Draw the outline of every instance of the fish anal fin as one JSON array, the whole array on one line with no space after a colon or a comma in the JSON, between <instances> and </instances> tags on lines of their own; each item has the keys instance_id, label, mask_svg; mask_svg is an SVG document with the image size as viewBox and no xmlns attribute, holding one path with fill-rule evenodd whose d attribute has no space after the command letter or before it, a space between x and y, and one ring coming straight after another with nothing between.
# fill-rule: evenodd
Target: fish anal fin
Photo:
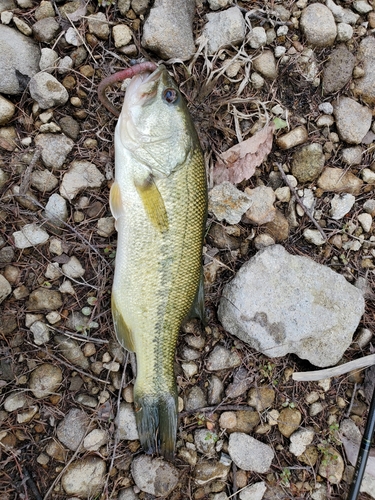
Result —
<instances>
[{"instance_id":1,"label":"fish anal fin","mask_svg":"<svg viewBox=\"0 0 375 500\"><path fill-rule=\"evenodd\" d=\"M136 182L135 186L140 197L146 213L153 226L161 232L164 232L168 230L168 217L163 198L161 195L153 177L149 176L143 183Z\"/></svg>"},{"instance_id":2,"label":"fish anal fin","mask_svg":"<svg viewBox=\"0 0 375 500\"><path fill-rule=\"evenodd\" d=\"M203 268L200 274L200 278L199 283L194 301L191 308L187 319L199 318L204 325L206 325L205 301L204 294L204 281Z\"/></svg>"},{"instance_id":3,"label":"fish anal fin","mask_svg":"<svg viewBox=\"0 0 375 500\"><path fill-rule=\"evenodd\" d=\"M120 344L126 349L131 352L135 352L135 347L133 337L131 331L128 327L122 315L117 306L115 299L112 294L111 302L112 314L114 326L117 338Z\"/></svg>"},{"instance_id":4,"label":"fish anal fin","mask_svg":"<svg viewBox=\"0 0 375 500\"><path fill-rule=\"evenodd\" d=\"M119 185L117 181L115 181L112 185L110 191L110 195L109 199L110 207L113 217L117 220L122 214L123 216L124 209Z\"/></svg>"}]
</instances>

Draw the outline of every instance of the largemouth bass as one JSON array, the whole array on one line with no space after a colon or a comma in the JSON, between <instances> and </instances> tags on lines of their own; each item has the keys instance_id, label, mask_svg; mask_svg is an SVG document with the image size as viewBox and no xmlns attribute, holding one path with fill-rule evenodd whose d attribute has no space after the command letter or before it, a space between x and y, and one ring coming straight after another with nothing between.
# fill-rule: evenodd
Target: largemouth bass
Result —
<instances>
[{"instance_id":1,"label":"largemouth bass","mask_svg":"<svg viewBox=\"0 0 375 500\"><path fill-rule=\"evenodd\" d=\"M121 344L128 350L136 353L137 371L134 394L137 427L141 444L147 453L159 452L168 459L173 459L177 429L177 391L173 366L179 327L195 307L203 311L203 289L201 256L207 206L206 178L203 157L198 137L185 102L176 84L162 65L154 71L139 74L133 77L127 89L121 113L115 131L115 180L110 193L110 207L116 222L118 238L112 294L112 312L116 334Z\"/></svg>"}]
</instances>

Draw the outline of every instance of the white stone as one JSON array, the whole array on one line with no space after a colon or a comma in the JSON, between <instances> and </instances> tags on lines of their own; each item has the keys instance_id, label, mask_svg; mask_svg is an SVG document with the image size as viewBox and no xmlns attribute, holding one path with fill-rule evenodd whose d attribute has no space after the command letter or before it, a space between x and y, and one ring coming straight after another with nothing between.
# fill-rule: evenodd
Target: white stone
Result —
<instances>
[{"instance_id":1,"label":"white stone","mask_svg":"<svg viewBox=\"0 0 375 500\"><path fill-rule=\"evenodd\" d=\"M251 75L250 80L254 89L259 89L263 87L265 83L265 81L263 77L257 73L255 72L254 71Z\"/></svg>"},{"instance_id":2,"label":"white stone","mask_svg":"<svg viewBox=\"0 0 375 500\"><path fill-rule=\"evenodd\" d=\"M7 123L13 116L15 112L15 108L14 104L9 101L2 96L0 94L0 125L3 125Z\"/></svg>"},{"instance_id":3,"label":"white stone","mask_svg":"<svg viewBox=\"0 0 375 500\"><path fill-rule=\"evenodd\" d=\"M8 396L6 398L3 403L3 407L7 412L11 412L17 410L27 405L28 399L25 392L17 391L18 392L13 392Z\"/></svg>"},{"instance_id":4,"label":"white stone","mask_svg":"<svg viewBox=\"0 0 375 500\"><path fill-rule=\"evenodd\" d=\"M369 233L371 231L372 223L373 220L371 215L367 213L362 213L358 215L358 220L360 223L365 233Z\"/></svg>"},{"instance_id":5,"label":"white stone","mask_svg":"<svg viewBox=\"0 0 375 500\"><path fill-rule=\"evenodd\" d=\"M132 32L130 28L126 25L122 25L117 25L112 28L113 37L114 39L115 47L118 48L128 45L132 40Z\"/></svg>"},{"instance_id":6,"label":"white stone","mask_svg":"<svg viewBox=\"0 0 375 500\"><path fill-rule=\"evenodd\" d=\"M29 248L37 245L46 243L48 241L49 237L48 233L43 229L36 225L35 223L25 225L20 231L13 233L14 242L16 247L20 249Z\"/></svg>"},{"instance_id":7,"label":"white stone","mask_svg":"<svg viewBox=\"0 0 375 500\"><path fill-rule=\"evenodd\" d=\"M133 479L139 489L156 497L166 497L176 488L179 478L179 474L177 469L172 465L159 458L154 458L144 455L138 455L132 462L131 470Z\"/></svg>"},{"instance_id":8,"label":"white stone","mask_svg":"<svg viewBox=\"0 0 375 500\"><path fill-rule=\"evenodd\" d=\"M63 197L56 193L55 193L50 196L46 205L45 211L45 215L48 220L54 225L58 227L63 226L68 217L68 213L67 202Z\"/></svg>"},{"instance_id":9,"label":"white stone","mask_svg":"<svg viewBox=\"0 0 375 500\"><path fill-rule=\"evenodd\" d=\"M105 445L108 441L109 437L107 432L103 429L94 429L88 434L87 435L84 440L83 445L84 448L89 451L95 451L99 450L101 446Z\"/></svg>"},{"instance_id":10,"label":"white stone","mask_svg":"<svg viewBox=\"0 0 375 500\"><path fill-rule=\"evenodd\" d=\"M276 58L279 58L283 56L286 52L286 47L282 46L276 46L274 50L274 54Z\"/></svg>"},{"instance_id":11,"label":"white stone","mask_svg":"<svg viewBox=\"0 0 375 500\"><path fill-rule=\"evenodd\" d=\"M332 115L322 115L317 119L316 123L318 127L329 127L333 125L334 121L334 119Z\"/></svg>"},{"instance_id":12,"label":"white stone","mask_svg":"<svg viewBox=\"0 0 375 500\"><path fill-rule=\"evenodd\" d=\"M234 279L224 287L218 310L218 317L225 329L265 355L271 357L283 356L292 352L318 366L322 367L335 365L349 346L364 310L364 300L362 292L351 284L341 275L307 257L291 255L280 245L273 245L257 252L237 273Z\"/></svg>"},{"instance_id":13,"label":"white stone","mask_svg":"<svg viewBox=\"0 0 375 500\"><path fill-rule=\"evenodd\" d=\"M72 45L77 47L83 44L83 42L82 37L78 34L77 30L72 27L69 27L66 32L65 35L66 42Z\"/></svg>"},{"instance_id":14,"label":"white stone","mask_svg":"<svg viewBox=\"0 0 375 500\"><path fill-rule=\"evenodd\" d=\"M342 194L335 194L331 202L330 217L335 220L339 220L343 218L347 213L349 213L355 202L355 196L348 193Z\"/></svg>"},{"instance_id":15,"label":"white stone","mask_svg":"<svg viewBox=\"0 0 375 500\"><path fill-rule=\"evenodd\" d=\"M242 42L245 36L245 22L241 10L237 7L232 7L224 11L207 14L208 23L204 26L202 34L207 40L208 53L212 54L216 52L221 48L231 45L237 45Z\"/></svg>"},{"instance_id":16,"label":"white stone","mask_svg":"<svg viewBox=\"0 0 375 500\"><path fill-rule=\"evenodd\" d=\"M257 235L254 240L254 245L257 250L263 249L264 248L275 244L275 240L268 234L267 233L263 233L258 235Z\"/></svg>"},{"instance_id":17,"label":"white stone","mask_svg":"<svg viewBox=\"0 0 375 500\"><path fill-rule=\"evenodd\" d=\"M337 41L341 42L345 42L351 40L354 31L351 25L346 23L338 23L337 26Z\"/></svg>"},{"instance_id":18,"label":"white stone","mask_svg":"<svg viewBox=\"0 0 375 500\"><path fill-rule=\"evenodd\" d=\"M45 72L39 72L30 80L29 87L31 97L37 102L41 109L45 109L59 105L65 104L69 100L69 95L65 87L55 78L51 75Z\"/></svg>"},{"instance_id":19,"label":"white stone","mask_svg":"<svg viewBox=\"0 0 375 500\"><path fill-rule=\"evenodd\" d=\"M1 274L0 275L0 304L4 301L7 296L12 292L12 289L10 284L6 278Z\"/></svg>"},{"instance_id":20,"label":"white stone","mask_svg":"<svg viewBox=\"0 0 375 500\"><path fill-rule=\"evenodd\" d=\"M363 0L356 0L353 2L353 6L356 11L361 14L366 14L372 11L373 9L374 8L370 5L369 5L367 1Z\"/></svg>"},{"instance_id":21,"label":"white stone","mask_svg":"<svg viewBox=\"0 0 375 500\"><path fill-rule=\"evenodd\" d=\"M366 168L362 170L362 178L365 183L370 184L375 184L375 172L374 172L368 168Z\"/></svg>"},{"instance_id":22,"label":"white stone","mask_svg":"<svg viewBox=\"0 0 375 500\"><path fill-rule=\"evenodd\" d=\"M303 235L306 240L307 241L312 244L318 246L320 246L326 243L326 241L318 230L312 229L307 229L303 231Z\"/></svg>"},{"instance_id":23,"label":"white stone","mask_svg":"<svg viewBox=\"0 0 375 500\"><path fill-rule=\"evenodd\" d=\"M326 0L326 5L331 11L334 17L336 22L340 23L341 22L347 23L352 25L356 24L356 23L360 16L356 14L350 9L346 9L341 6L337 5L333 0Z\"/></svg>"},{"instance_id":24,"label":"white stone","mask_svg":"<svg viewBox=\"0 0 375 500\"><path fill-rule=\"evenodd\" d=\"M294 432L290 437L290 441L291 443L289 449L291 453L298 457L305 452L306 448L312 442L315 432L311 429L301 429Z\"/></svg>"},{"instance_id":25,"label":"white stone","mask_svg":"<svg viewBox=\"0 0 375 500\"><path fill-rule=\"evenodd\" d=\"M56 51L52 49L45 47L41 49L41 58L39 64L40 70L46 72L51 73L54 71L57 61L59 57Z\"/></svg>"},{"instance_id":26,"label":"white stone","mask_svg":"<svg viewBox=\"0 0 375 500\"><path fill-rule=\"evenodd\" d=\"M78 259L74 256L72 256L67 263L62 265L62 270L63 272L67 277L75 279L84 276L85 272L85 270L82 266Z\"/></svg>"},{"instance_id":27,"label":"white stone","mask_svg":"<svg viewBox=\"0 0 375 500\"><path fill-rule=\"evenodd\" d=\"M240 222L242 216L250 207L252 203L249 196L235 187L232 183L226 181L214 187L209 193L209 199L208 210L212 212L219 221L225 220L230 224L236 224Z\"/></svg>"},{"instance_id":28,"label":"white stone","mask_svg":"<svg viewBox=\"0 0 375 500\"><path fill-rule=\"evenodd\" d=\"M267 489L266 485L264 481L262 481L253 484L244 488L240 490L239 495L240 500L262 500L263 496Z\"/></svg>"},{"instance_id":29,"label":"white stone","mask_svg":"<svg viewBox=\"0 0 375 500\"><path fill-rule=\"evenodd\" d=\"M58 263L57 262L53 262L48 264L44 275L48 279L54 280L59 278L61 275L62 274Z\"/></svg>"},{"instance_id":30,"label":"white stone","mask_svg":"<svg viewBox=\"0 0 375 500\"><path fill-rule=\"evenodd\" d=\"M70 71L73 67L74 63L70 56L66 56L60 60L58 64L58 73L60 74L64 74Z\"/></svg>"},{"instance_id":31,"label":"white stone","mask_svg":"<svg viewBox=\"0 0 375 500\"><path fill-rule=\"evenodd\" d=\"M90 456L86 457L82 457L68 465L61 479L61 484L67 495L72 496L74 495L85 498L96 498L101 492L105 482L106 466L105 461L98 457L94 456Z\"/></svg>"},{"instance_id":32,"label":"white stone","mask_svg":"<svg viewBox=\"0 0 375 500\"><path fill-rule=\"evenodd\" d=\"M279 201L288 203L289 202L291 198L291 194L290 189L288 186L284 186L276 189L275 192L276 197Z\"/></svg>"},{"instance_id":33,"label":"white stone","mask_svg":"<svg viewBox=\"0 0 375 500\"><path fill-rule=\"evenodd\" d=\"M327 115L331 115L333 112L333 107L331 103L329 102L324 102L320 104L318 108L319 108L319 110L323 112L323 113Z\"/></svg>"},{"instance_id":34,"label":"white stone","mask_svg":"<svg viewBox=\"0 0 375 500\"><path fill-rule=\"evenodd\" d=\"M265 31L263 27L254 27L252 30L248 39L248 42L251 48L256 49L257 49L266 45L267 41L267 36Z\"/></svg>"},{"instance_id":35,"label":"white stone","mask_svg":"<svg viewBox=\"0 0 375 500\"><path fill-rule=\"evenodd\" d=\"M131 404L122 402L120 405L119 412L116 417L115 423L117 428L117 438L120 440L125 439L131 441L139 439L138 432L136 424L135 415L133 408Z\"/></svg>"},{"instance_id":36,"label":"white stone","mask_svg":"<svg viewBox=\"0 0 375 500\"><path fill-rule=\"evenodd\" d=\"M269 470L274 456L274 452L271 447L253 438L247 434L238 432L230 433L228 451L231 458L238 468L247 471L251 471L259 473L267 473Z\"/></svg>"},{"instance_id":37,"label":"white stone","mask_svg":"<svg viewBox=\"0 0 375 500\"><path fill-rule=\"evenodd\" d=\"M70 201L80 192L88 188L100 188L105 179L104 176L97 168L94 164L86 161L73 161L68 171L64 176L60 188L60 193L62 196Z\"/></svg>"},{"instance_id":38,"label":"white stone","mask_svg":"<svg viewBox=\"0 0 375 500\"><path fill-rule=\"evenodd\" d=\"M33 334L34 338L34 343L37 345L43 345L49 342L50 338L50 331L47 325L42 321L36 321L30 326L30 330Z\"/></svg>"}]
</instances>

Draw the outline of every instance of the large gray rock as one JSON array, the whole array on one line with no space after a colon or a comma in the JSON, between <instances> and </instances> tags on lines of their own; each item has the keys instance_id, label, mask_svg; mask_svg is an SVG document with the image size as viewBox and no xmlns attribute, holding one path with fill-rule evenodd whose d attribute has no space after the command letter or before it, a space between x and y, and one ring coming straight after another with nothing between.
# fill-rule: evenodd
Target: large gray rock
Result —
<instances>
[{"instance_id":1,"label":"large gray rock","mask_svg":"<svg viewBox=\"0 0 375 500\"><path fill-rule=\"evenodd\" d=\"M97 498L103 488L105 482L106 466L105 461L98 457L92 456L88 456L72 462L66 469L61 480L62 487L69 497L74 496L78 496L81 498Z\"/></svg>"},{"instance_id":2,"label":"large gray rock","mask_svg":"<svg viewBox=\"0 0 375 500\"><path fill-rule=\"evenodd\" d=\"M0 24L0 92L6 94L16 94L21 93L24 89L28 79L32 77L39 71L40 49L32 40L11 27ZM22 81L22 75L26 76L26 81ZM19 72L20 80L17 76L17 72Z\"/></svg>"},{"instance_id":3,"label":"large gray rock","mask_svg":"<svg viewBox=\"0 0 375 500\"><path fill-rule=\"evenodd\" d=\"M160 458L153 459L152 457L144 455L140 455L132 461L131 471L134 481L140 490L155 496L158 497L166 497L172 492L178 483L179 475L178 470L172 465L164 461Z\"/></svg>"},{"instance_id":4,"label":"large gray rock","mask_svg":"<svg viewBox=\"0 0 375 500\"><path fill-rule=\"evenodd\" d=\"M245 22L241 10L237 7L232 7L224 11L207 14L208 23L203 28L202 34L207 40L208 53L212 54L216 52L221 48L232 45L237 45L241 43L245 36Z\"/></svg>"},{"instance_id":5,"label":"large gray rock","mask_svg":"<svg viewBox=\"0 0 375 500\"><path fill-rule=\"evenodd\" d=\"M332 51L327 62L324 67L322 85L324 94L332 93L342 89L349 81L352 75L356 60L355 56L348 50L344 44L343 44Z\"/></svg>"},{"instance_id":6,"label":"large gray rock","mask_svg":"<svg viewBox=\"0 0 375 500\"><path fill-rule=\"evenodd\" d=\"M370 104L375 104L375 39L372 37L367 37L361 41L358 53L358 59L362 62L364 73L363 77L355 80L355 86L354 93L359 96L364 100Z\"/></svg>"},{"instance_id":7,"label":"large gray rock","mask_svg":"<svg viewBox=\"0 0 375 500\"><path fill-rule=\"evenodd\" d=\"M183 60L189 60L195 52L195 48L192 25L195 7L195 0L176 0L172 2L168 0L156 0L144 25L142 43L144 47L157 53L164 59L177 58Z\"/></svg>"},{"instance_id":8,"label":"large gray rock","mask_svg":"<svg viewBox=\"0 0 375 500\"><path fill-rule=\"evenodd\" d=\"M45 109L66 103L69 99L69 95L66 89L58 80L48 73L44 72L40 72L31 79L30 84L30 93L32 98L37 101L41 109Z\"/></svg>"},{"instance_id":9,"label":"large gray rock","mask_svg":"<svg viewBox=\"0 0 375 500\"><path fill-rule=\"evenodd\" d=\"M350 144L360 144L367 133L370 129L372 120L372 113L369 108L348 97L343 96L336 101L334 108L334 113L336 121L336 124L340 138Z\"/></svg>"},{"instance_id":10,"label":"large gray rock","mask_svg":"<svg viewBox=\"0 0 375 500\"><path fill-rule=\"evenodd\" d=\"M336 364L350 344L355 330L364 311L364 300L360 291L346 281L344 277L326 267L316 263L309 258L290 255L281 245L275 245L260 251L242 267L233 280L225 286L218 310L218 316L225 329L264 354L271 357L283 356L288 353L294 353L320 367L324 367Z\"/></svg>"},{"instance_id":11,"label":"large gray rock","mask_svg":"<svg viewBox=\"0 0 375 500\"><path fill-rule=\"evenodd\" d=\"M312 45L320 47L326 47L331 45L334 43L337 33L336 24L332 12L325 6L319 3L314 3L307 6L302 12L300 20L300 26L306 37L308 42Z\"/></svg>"},{"instance_id":12,"label":"large gray rock","mask_svg":"<svg viewBox=\"0 0 375 500\"><path fill-rule=\"evenodd\" d=\"M230 435L229 440L228 452L232 460L241 470L252 471L260 473L267 473L274 457L274 453L271 447L251 437L247 434L239 432L235 432Z\"/></svg>"}]
</instances>

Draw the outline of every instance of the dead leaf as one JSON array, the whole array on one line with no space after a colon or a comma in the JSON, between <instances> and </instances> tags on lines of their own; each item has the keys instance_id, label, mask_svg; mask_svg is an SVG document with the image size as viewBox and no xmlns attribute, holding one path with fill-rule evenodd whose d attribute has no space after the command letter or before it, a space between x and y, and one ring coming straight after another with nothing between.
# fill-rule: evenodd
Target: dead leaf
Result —
<instances>
[{"instance_id":1,"label":"dead leaf","mask_svg":"<svg viewBox=\"0 0 375 500\"><path fill-rule=\"evenodd\" d=\"M360 444L353 441L342 435L341 439L348 460L354 467L356 464ZM374 477L375 477L375 449L371 449L369 455L365 471L367 473Z\"/></svg>"},{"instance_id":2,"label":"dead leaf","mask_svg":"<svg viewBox=\"0 0 375 500\"><path fill-rule=\"evenodd\" d=\"M86 15L87 7L85 2L83 1L81 1L79 7L74 12L67 14L67 16L72 23L82 20L80 19Z\"/></svg>"},{"instance_id":3,"label":"dead leaf","mask_svg":"<svg viewBox=\"0 0 375 500\"><path fill-rule=\"evenodd\" d=\"M251 137L229 149L221 155L221 159L216 163L213 175L214 184L220 184L225 181L235 184L248 179L255 173L255 169L263 162L265 158L270 152L272 148L274 124L270 123Z\"/></svg>"}]
</instances>

